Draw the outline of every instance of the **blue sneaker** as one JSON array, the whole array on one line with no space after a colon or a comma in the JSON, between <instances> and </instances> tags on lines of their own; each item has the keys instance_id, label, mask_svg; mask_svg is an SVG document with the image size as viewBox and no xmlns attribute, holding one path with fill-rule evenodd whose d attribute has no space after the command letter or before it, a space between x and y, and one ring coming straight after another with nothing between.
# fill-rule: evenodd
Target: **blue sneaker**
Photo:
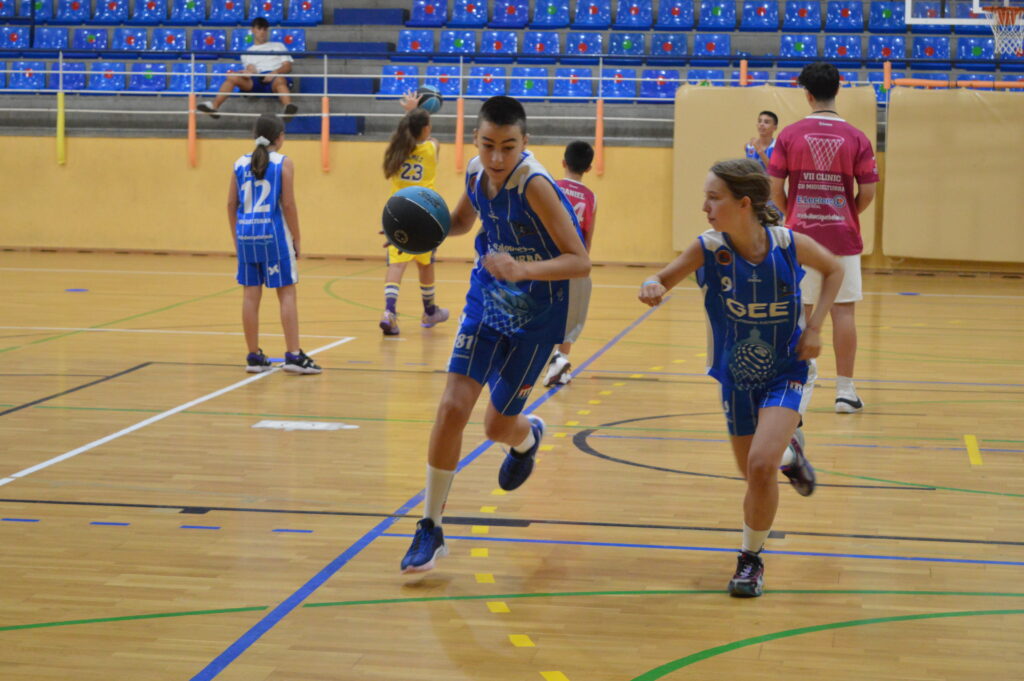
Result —
<instances>
[{"instance_id":1,"label":"blue sneaker","mask_svg":"<svg viewBox=\"0 0 1024 681\"><path fill-rule=\"evenodd\" d=\"M795 490L802 496L808 496L814 493L816 482L816 475L813 467L804 454L804 437L802 430L797 428L791 440L790 447L795 451L795 459L790 465L780 467L781 472L787 477Z\"/></svg>"},{"instance_id":2,"label":"blue sneaker","mask_svg":"<svg viewBox=\"0 0 1024 681\"><path fill-rule=\"evenodd\" d=\"M531 428L535 439L535 443L528 452L521 454L514 454L510 449L507 453L499 471L498 481L501 488L507 491L515 490L523 484L530 476L534 467L535 459L544 433L545 425L542 419L533 415L527 417L531 424Z\"/></svg>"},{"instance_id":3,"label":"blue sneaker","mask_svg":"<svg viewBox=\"0 0 1024 681\"><path fill-rule=\"evenodd\" d=\"M743 598L758 597L763 594L764 574L764 564L758 554L745 551L740 551L737 561L737 569L728 586L728 590L731 596Z\"/></svg>"},{"instance_id":4,"label":"blue sneaker","mask_svg":"<svg viewBox=\"0 0 1024 681\"><path fill-rule=\"evenodd\" d=\"M436 559L447 555L447 549L445 545L442 528L436 526L433 520L429 518L419 520L411 545L401 563L401 570L403 574L428 571L434 568Z\"/></svg>"}]
</instances>

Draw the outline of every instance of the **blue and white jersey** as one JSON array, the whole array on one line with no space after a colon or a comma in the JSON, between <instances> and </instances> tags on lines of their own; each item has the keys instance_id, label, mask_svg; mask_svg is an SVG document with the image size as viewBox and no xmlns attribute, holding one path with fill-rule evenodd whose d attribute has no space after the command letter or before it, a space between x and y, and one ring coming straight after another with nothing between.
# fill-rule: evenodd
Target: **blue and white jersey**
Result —
<instances>
[{"instance_id":1,"label":"blue and white jersey","mask_svg":"<svg viewBox=\"0 0 1024 681\"><path fill-rule=\"evenodd\" d=\"M246 154L235 161L234 170L238 191L238 203L236 229L239 261L247 263L262 262L277 262L294 258L291 236L280 205L280 197L282 185L282 167L285 156L277 152L271 152L264 179L256 179L251 173L251 154Z\"/></svg>"},{"instance_id":2,"label":"blue and white jersey","mask_svg":"<svg viewBox=\"0 0 1024 681\"><path fill-rule=\"evenodd\" d=\"M493 199L489 199L483 184L483 167L478 156L469 162L466 174L466 192L483 223L475 242L477 257L471 276L464 313L466 319L477 320L504 335L533 341L558 343L575 340L582 329L590 294L590 278L553 281L522 281L512 284L496 280L483 266L483 257L490 253L507 253L518 261L538 261L556 258L561 253L540 219L527 203L526 188L531 181L548 182L554 189L582 240L579 224L572 207L553 179L531 152L526 151Z\"/></svg>"},{"instance_id":3,"label":"blue and white jersey","mask_svg":"<svg viewBox=\"0 0 1024 681\"><path fill-rule=\"evenodd\" d=\"M766 170L767 166L761 158L754 146L750 144L745 144L745 153L746 157L756 161ZM776 140L773 138L770 144L765 151L765 155L770 161L775 147Z\"/></svg>"},{"instance_id":4,"label":"blue and white jersey","mask_svg":"<svg viewBox=\"0 0 1024 681\"><path fill-rule=\"evenodd\" d=\"M733 248L726 233L709 230L698 237L704 252L704 263L696 272L697 281L703 292L708 325L707 372L721 383L743 390L754 390L780 376L791 374L801 382L806 380L808 363L797 359L795 349L804 326L800 286L804 271L797 258L793 232L781 226L765 226L770 248L763 261L756 266L742 258Z\"/></svg>"}]
</instances>

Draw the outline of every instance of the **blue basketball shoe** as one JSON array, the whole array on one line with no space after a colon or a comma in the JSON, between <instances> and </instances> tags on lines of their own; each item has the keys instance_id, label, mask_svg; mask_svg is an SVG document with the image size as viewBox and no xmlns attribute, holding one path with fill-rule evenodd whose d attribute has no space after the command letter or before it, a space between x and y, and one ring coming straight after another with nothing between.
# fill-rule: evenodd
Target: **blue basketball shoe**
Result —
<instances>
[{"instance_id":1,"label":"blue basketball shoe","mask_svg":"<svg viewBox=\"0 0 1024 681\"><path fill-rule=\"evenodd\" d=\"M261 373L269 370L273 368L272 362L266 356L260 348L258 351L247 355L247 362L246 371L249 373Z\"/></svg>"},{"instance_id":2,"label":"blue basketball shoe","mask_svg":"<svg viewBox=\"0 0 1024 681\"><path fill-rule=\"evenodd\" d=\"M737 568L733 578L729 581L728 589L731 596L743 598L756 597L762 595L763 591L764 563L758 554L746 551L740 551L737 562Z\"/></svg>"},{"instance_id":3,"label":"blue basketball shoe","mask_svg":"<svg viewBox=\"0 0 1024 681\"><path fill-rule=\"evenodd\" d=\"M809 496L814 492L816 481L816 475L813 467L804 454L804 435L799 427L795 432L790 444L795 454L795 459L790 465L780 467L781 472L787 477L795 490L802 496Z\"/></svg>"},{"instance_id":4,"label":"blue basketball shoe","mask_svg":"<svg viewBox=\"0 0 1024 681\"><path fill-rule=\"evenodd\" d=\"M429 518L419 520L411 545L401 563L401 570L403 574L428 571L434 568L436 559L447 555L447 549L444 540L442 528L436 526L433 520Z\"/></svg>"},{"instance_id":5,"label":"blue basketball shoe","mask_svg":"<svg viewBox=\"0 0 1024 681\"><path fill-rule=\"evenodd\" d=\"M515 453L510 449L507 453L499 471L498 481L501 488L507 491L515 490L523 484L530 476L534 467L535 459L544 433L545 425L542 419L533 415L527 417L530 422L535 441L532 447L526 453Z\"/></svg>"}]
</instances>

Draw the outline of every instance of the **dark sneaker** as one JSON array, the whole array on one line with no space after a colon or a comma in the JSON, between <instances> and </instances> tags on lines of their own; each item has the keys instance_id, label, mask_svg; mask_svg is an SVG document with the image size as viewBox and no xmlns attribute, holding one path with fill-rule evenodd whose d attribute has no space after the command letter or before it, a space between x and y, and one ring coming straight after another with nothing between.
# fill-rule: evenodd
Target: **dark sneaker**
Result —
<instances>
[{"instance_id":1,"label":"dark sneaker","mask_svg":"<svg viewBox=\"0 0 1024 681\"><path fill-rule=\"evenodd\" d=\"M449 319L449 310L447 309L435 306L434 312L430 314L424 313L421 319L421 326L425 328L430 328Z\"/></svg>"},{"instance_id":2,"label":"dark sneaker","mask_svg":"<svg viewBox=\"0 0 1024 681\"><path fill-rule=\"evenodd\" d=\"M249 373L261 373L272 369L272 363L266 356L260 348L258 351L247 355L247 364L246 371Z\"/></svg>"},{"instance_id":3,"label":"dark sneaker","mask_svg":"<svg viewBox=\"0 0 1024 681\"><path fill-rule=\"evenodd\" d=\"M566 355L556 351L552 357L547 368L544 380L544 387L550 387L556 385L568 383L570 378L571 365Z\"/></svg>"},{"instance_id":4,"label":"dark sneaker","mask_svg":"<svg viewBox=\"0 0 1024 681\"><path fill-rule=\"evenodd\" d=\"M859 397L854 394L851 396L838 396L835 401L835 412L848 414L862 411L864 406Z\"/></svg>"},{"instance_id":5,"label":"dark sneaker","mask_svg":"<svg viewBox=\"0 0 1024 681\"><path fill-rule=\"evenodd\" d=\"M515 490L523 484L530 476L534 467L535 460L544 432L545 425L542 419L533 415L527 417L531 423L531 427L535 440L534 445L525 453L516 453L510 449L507 453L499 471L498 481L501 488L507 491Z\"/></svg>"},{"instance_id":6,"label":"dark sneaker","mask_svg":"<svg viewBox=\"0 0 1024 681\"><path fill-rule=\"evenodd\" d=\"M285 352L285 362L282 368L287 372L301 374L320 374L322 371L321 367L317 364L300 349L298 353L294 354L289 352Z\"/></svg>"},{"instance_id":7,"label":"dark sneaker","mask_svg":"<svg viewBox=\"0 0 1024 681\"><path fill-rule=\"evenodd\" d=\"M282 117L286 123L287 122L290 121L293 116L297 113L298 109L296 105L290 103L283 108Z\"/></svg>"},{"instance_id":8,"label":"dark sneaker","mask_svg":"<svg viewBox=\"0 0 1024 681\"><path fill-rule=\"evenodd\" d=\"M728 589L731 596L740 598L757 597L763 594L764 565L762 560L757 554L745 551L740 551L737 562L737 568L733 578L729 581Z\"/></svg>"},{"instance_id":9,"label":"dark sneaker","mask_svg":"<svg viewBox=\"0 0 1024 681\"><path fill-rule=\"evenodd\" d=\"M397 321L397 315L389 311L385 311L382 316L379 325L384 335L388 336L397 335L399 334L399 329Z\"/></svg>"},{"instance_id":10,"label":"dark sneaker","mask_svg":"<svg viewBox=\"0 0 1024 681\"><path fill-rule=\"evenodd\" d=\"M448 552L444 540L442 528L435 526L433 520L426 518L419 520L411 545L401 563L401 570L403 574L423 572L433 569L437 558L446 556Z\"/></svg>"},{"instance_id":11,"label":"dark sneaker","mask_svg":"<svg viewBox=\"0 0 1024 681\"><path fill-rule=\"evenodd\" d=\"M204 113L209 115L213 119L219 119L220 115L217 109L212 106L214 105L210 102L204 102L197 105L197 110Z\"/></svg>"},{"instance_id":12,"label":"dark sneaker","mask_svg":"<svg viewBox=\"0 0 1024 681\"><path fill-rule=\"evenodd\" d=\"M809 496L814 492L816 481L816 475L813 467L804 454L804 437L802 430L798 428L795 432L790 444L795 454L795 459L790 465L780 467L781 472L787 477L795 490L802 496Z\"/></svg>"}]
</instances>

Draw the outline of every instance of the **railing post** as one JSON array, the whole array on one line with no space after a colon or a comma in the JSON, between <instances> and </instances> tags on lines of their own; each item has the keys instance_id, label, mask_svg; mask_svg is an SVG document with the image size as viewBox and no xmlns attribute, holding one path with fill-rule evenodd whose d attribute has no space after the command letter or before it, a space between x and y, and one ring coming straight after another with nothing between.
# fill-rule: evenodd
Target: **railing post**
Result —
<instances>
[{"instance_id":1,"label":"railing post","mask_svg":"<svg viewBox=\"0 0 1024 681\"><path fill-rule=\"evenodd\" d=\"M56 137L56 150L57 162L60 166L66 164L66 122L65 95L63 83L63 52L61 51L58 56L58 81L57 104Z\"/></svg>"},{"instance_id":2,"label":"railing post","mask_svg":"<svg viewBox=\"0 0 1024 681\"><path fill-rule=\"evenodd\" d=\"M463 57L460 56L459 65L458 95L456 103L456 126L454 148L454 154L455 168L456 172L460 174L464 172L464 109L463 86Z\"/></svg>"},{"instance_id":3,"label":"railing post","mask_svg":"<svg viewBox=\"0 0 1024 681\"><path fill-rule=\"evenodd\" d=\"M195 56L193 52L190 56L190 70L188 104L187 143L187 152L189 165L194 169L197 165L196 116L196 105L195 81L196 73Z\"/></svg>"}]
</instances>

